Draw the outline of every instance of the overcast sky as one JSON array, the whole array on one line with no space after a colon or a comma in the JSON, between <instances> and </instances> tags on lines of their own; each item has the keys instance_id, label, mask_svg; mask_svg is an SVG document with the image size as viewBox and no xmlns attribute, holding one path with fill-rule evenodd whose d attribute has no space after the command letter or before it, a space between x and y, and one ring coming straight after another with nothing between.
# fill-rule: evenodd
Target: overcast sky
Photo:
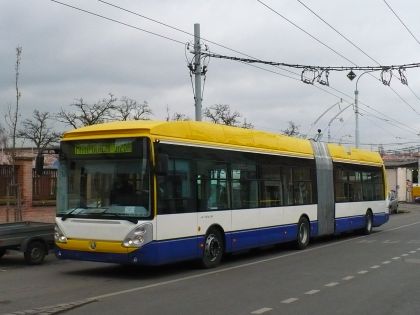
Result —
<instances>
[{"instance_id":1,"label":"overcast sky","mask_svg":"<svg viewBox=\"0 0 420 315\"><path fill-rule=\"evenodd\" d=\"M8 105L15 105L15 74L16 46L23 48L20 79L22 119L29 117L34 109L56 113L62 108L70 110L69 104L79 97L91 104L111 93L120 98L124 96L149 103L154 113L154 119L165 119L167 106L172 113L178 112L194 118L194 101L183 43L192 42L193 38L186 34L112 7L95 0L74 1L66 0L62 2L171 38L182 43L165 39L46 0L0 0L0 117L6 114ZM211 52L232 56L245 57L238 52L264 60L294 64L324 66L353 66L401 65L420 62L420 25L418 17L420 2L412 0L386 0L412 33L408 32L383 0L284 0L280 1L264 0L278 15L256 0L220 1L185 0L135 1L108 0L114 4L193 34L194 23L200 23L202 37L213 42L207 44ZM346 76L347 72L329 72L330 88L319 84L309 85L301 82L301 70L290 68L287 72L279 68L261 65L266 71L237 62L212 58L209 63L203 98L203 107L227 103L257 128L278 133L288 127L288 120L300 125L300 132L313 136L318 128L322 129L323 140L327 141L328 125L334 142L354 142L355 124L353 107L351 105L333 120L338 112L353 102L356 79L351 82ZM420 68L405 71L409 86L402 85L395 72L389 88L367 73L358 82L360 102L360 141L363 147L376 149L380 143L387 149L417 146L420 142ZM358 47L354 47L304 7L302 2ZM317 124L312 125L327 108L340 101L343 97L343 105L333 107ZM307 32L302 31L284 19L279 14L288 19ZM213 43L228 47L236 51L227 50ZM67 128L56 123L56 128L63 130Z\"/></svg>"}]
</instances>

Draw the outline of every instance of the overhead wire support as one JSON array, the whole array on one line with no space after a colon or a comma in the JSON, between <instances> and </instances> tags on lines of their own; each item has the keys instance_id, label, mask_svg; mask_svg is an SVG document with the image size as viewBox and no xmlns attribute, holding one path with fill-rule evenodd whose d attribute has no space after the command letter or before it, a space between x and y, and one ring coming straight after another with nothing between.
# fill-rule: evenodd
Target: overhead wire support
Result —
<instances>
[{"instance_id":1,"label":"overhead wire support","mask_svg":"<svg viewBox=\"0 0 420 315\"><path fill-rule=\"evenodd\" d=\"M258 59L244 58L229 56L222 55L209 52L204 52L203 55L215 58L232 60L237 61L248 63L257 63L274 66L280 66L292 68L308 70L313 71L351 71L355 70L362 71L383 71L398 70L414 68L420 68L420 63L415 63L396 65L389 65L367 66L316 66L312 65L292 64L280 62L268 61Z\"/></svg>"}]
</instances>

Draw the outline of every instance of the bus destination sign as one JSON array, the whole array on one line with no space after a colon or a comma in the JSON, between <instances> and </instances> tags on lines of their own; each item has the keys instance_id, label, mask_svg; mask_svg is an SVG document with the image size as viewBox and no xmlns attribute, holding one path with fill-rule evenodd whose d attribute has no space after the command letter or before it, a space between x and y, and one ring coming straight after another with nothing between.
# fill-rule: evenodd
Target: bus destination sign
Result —
<instances>
[{"instance_id":1,"label":"bus destination sign","mask_svg":"<svg viewBox=\"0 0 420 315\"><path fill-rule=\"evenodd\" d=\"M131 153L133 153L133 143L125 141L124 142L106 143L91 143L75 144L74 149L74 155L84 155L107 154Z\"/></svg>"}]
</instances>

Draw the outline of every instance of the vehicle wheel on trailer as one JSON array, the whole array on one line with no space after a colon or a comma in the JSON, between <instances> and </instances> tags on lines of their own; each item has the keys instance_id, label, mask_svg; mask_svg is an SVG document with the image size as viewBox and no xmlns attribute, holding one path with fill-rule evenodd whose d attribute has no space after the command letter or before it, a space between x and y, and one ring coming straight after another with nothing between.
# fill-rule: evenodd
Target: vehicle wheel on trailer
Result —
<instances>
[{"instance_id":1,"label":"vehicle wheel on trailer","mask_svg":"<svg viewBox=\"0 0 420 315\"><path fill-rule=\"evenodd\" d=\"M224 253L224 242L223 235L218 229L214 229L214 228L209 230L205 237L204 245L203 254L201 262L204 268L212 268L218 266L220 263Z\"/></svg>"},{"instance_id":2,"label":"vehicle wheel on trailer","mask_svg":"<svg viewBox=\"0 0 420 315\"><path fill-rule=\"evenodd\" d=\"M366 236L367 235L371 234L373 226L373 216L371 211L369 210L368 210L365 216L365 227L363 228L363 232Z\"/></svg>"},{"instance_id":3,"label":"vehicle wheel on trailer","mask_svg":"<svg viewBox=\"0 0 420 315\"><path fill-rule=\"evenodd\" d=\"M0 259L3 255L4 257L5 252L6 254L6 249L0 249Z\"/></svg>"},{"instance_id":4,"label":"vehicle wheel on trailer","mask_svg":"<svg viewBox=\"0 0 420 315\"><path fill-rule=\"evenodd\" d=\"M47 250L45 246L42 242L38 241L33 241L28 244L28 245L24 253L24 256L25 260L28 264L35 265L41 264L46 256Z\"/></svg>"},{"instance_id":5,"label":"vehicle wheel on trailer","mask_svg":"<svg viewBox=\"0 0 420 315\"><path fill-rule=\"evenodd\" d=\"M298 229L296 245L297 249L304 249L308 246L310 238L310 225L308 219L305 217L301 217L298 223Z\"/></svg>"}]
</instances>

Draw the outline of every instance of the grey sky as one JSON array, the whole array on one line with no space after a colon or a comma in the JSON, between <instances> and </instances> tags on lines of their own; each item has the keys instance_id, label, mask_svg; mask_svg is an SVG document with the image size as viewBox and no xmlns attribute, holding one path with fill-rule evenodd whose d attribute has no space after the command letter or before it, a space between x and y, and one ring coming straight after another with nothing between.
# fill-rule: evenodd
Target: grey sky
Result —
<instances>
[{"instance_id":1,"label":"grey sky","mask_svg":"<svg viewBox=\"0 0 420 315\"><path fill-rule=\"evenodd\" d=\"M180 112L194 118L193 95L183 45L77 11L47 0L0 0L0 112L3 117L8 105L15 103L14 79L15 47L21 45L23 49L20 80L22 119L28 117L34 108L55 113L62 107L67 108L78 97L92 103L112 92L117 97L126 96L140 101L147 100L154 111L154 119L165 119L167 105L171 112ZM109 2L192 33L194 23L200 23L202 37L260 59L297 64L331 66L350 66L350 63L290 24L255 0L228 1L132 1L109 0ZM353 102L355 83L347 79L346 72L330 72L330 88L318 85L312 86L300 82L300 69L291 69L297 76L272 67L264 66L268 70L294 77L294 80L233 61L210 59L205 87L203 105L228 104L260 129L276 132L286 128L289 121L295 121L304 134L324 110L343 97L345 105ZM399 22L382 0L363 1L301 0L383 66L420 62L420 45ZM386 149L420 144L420 118L420 69L413 69L406 72L411 91L394 77L390 85L399 95L368 75L364 75L359 82L361 106L360 135L362 144L384 144ZM262 1L356 64L371 66L377 65L329 28L295 0L265 1ZM78 1L63 0L63 2L184 42L192 41L192 37L93 0ZM418 20L420 2L387 0L417 38L420 38L420 24ZM331 133L335 141L354 142L354 114L351 107L331 123ZM311 130L322 129L326 141L328 121L340 110L337 105ZM243 56L209 43L210 51L226 55ZM337 96L326 93L317 86Z\"/></svg>"}]
</instances>

